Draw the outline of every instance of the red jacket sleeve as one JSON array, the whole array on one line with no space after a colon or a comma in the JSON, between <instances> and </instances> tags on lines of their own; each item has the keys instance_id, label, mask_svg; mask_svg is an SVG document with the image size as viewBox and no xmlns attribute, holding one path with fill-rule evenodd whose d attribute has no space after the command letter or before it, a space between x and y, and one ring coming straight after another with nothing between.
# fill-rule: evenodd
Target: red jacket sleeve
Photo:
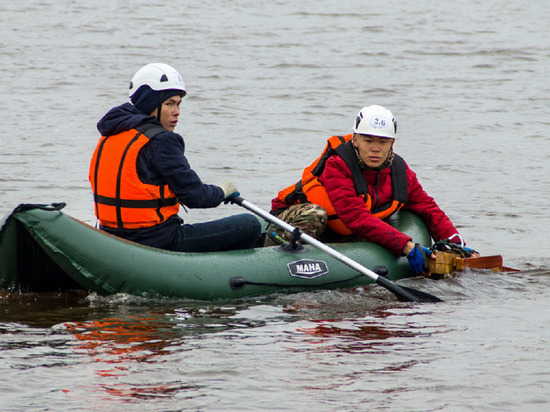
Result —
<instances>
[{"instance_id":1,"label":"red jacket sleeve","mask_svg":"<svg viewBox=\"0 0 550 412\"><path fill-rule=\"evenodd\" d=\"M448 238L458 232L451 221L445 213L437 204L434 199L425 192L418 180L415 173L407 166L408 200L403 208L414 212L420 216L426 224L432 238L436 241Z\"/></svg>"}]
</instances>

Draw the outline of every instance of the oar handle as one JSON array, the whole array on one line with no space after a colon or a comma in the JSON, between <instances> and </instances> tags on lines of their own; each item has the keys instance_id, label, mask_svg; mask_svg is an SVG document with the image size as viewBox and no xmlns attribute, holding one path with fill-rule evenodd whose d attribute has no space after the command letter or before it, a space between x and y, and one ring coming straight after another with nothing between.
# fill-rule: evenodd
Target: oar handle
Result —
<instances>
[{"instance_id":1,"label":"oar handle","mask_svg":"<svg viewBox=\"0 0 550 412\"><path fill-rule=\"evenodd\" d=\"M244 200L240 195L239 195L230 199L230 202L233 203L234 203L240 206Z\"/></svg>"}]
</instances>

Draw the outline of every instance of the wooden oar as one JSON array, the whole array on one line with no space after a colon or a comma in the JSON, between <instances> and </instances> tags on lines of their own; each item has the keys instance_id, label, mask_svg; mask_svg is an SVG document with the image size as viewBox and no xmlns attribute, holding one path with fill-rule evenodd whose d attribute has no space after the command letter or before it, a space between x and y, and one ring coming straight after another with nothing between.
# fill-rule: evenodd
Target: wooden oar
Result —
<instances>
[{"instance_id":1,"label":"wooden oar","mask_svg":"<svg viewBox=\"0 0 550 412\"><path fill-rule=\"evenodd\" d=\"M403 301L418 302L442 302L441 298L410 288L397 285L382 277L346 256L314 238L300 231L300 235L299 239L317 248L362 274L370 278L378 284L391 292ZM237 195L229 201L233 202L283 229L289 232L295 232L296 228L284 221L261 209Z\"/></svg>"},{"instance_id":2,"label":"wooden oar","mask_svg":"<svg viewBox=\"0 0 550 412\"><path fill-rule=\"evenodd\" d=\"M436 250L435 255L435 259L428 257L427 260L429 267L430 277L435 278L440 278L440 275L446 275L469 268L472 269L489 269L495 272L514 272L519 270L503 266L503 259L501 255L480 256L470 257L464 257L457 252Z\"/></svg>"}]
</instances>

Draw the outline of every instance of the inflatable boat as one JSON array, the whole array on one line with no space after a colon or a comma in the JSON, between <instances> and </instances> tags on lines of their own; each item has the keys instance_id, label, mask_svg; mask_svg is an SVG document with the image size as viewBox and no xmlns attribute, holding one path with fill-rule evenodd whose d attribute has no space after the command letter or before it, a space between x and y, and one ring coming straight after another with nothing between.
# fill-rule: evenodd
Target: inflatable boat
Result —
<instances>
[{"instance_id":1,"label":"inflatable boat","mask_svg":"<svg viewBox=\"0 0 550 412\"><path fill-rule=\"evenodd\" d=\"M27 292L46 292L82 289L104 295L122 293L145 296L161 296L202 300L233 299L278 292L285 293L316 289L350 288L373 283L373 280L324 252L309 245L259 247L245 250L199 253L173 252L136 244L108 234L62 212L63 203L53 204L21 204L0 222L0 289ZM406 257L397 258L381 246L368 242L330 243L331 248L392 281L412 276ZM411 212L400 211L388 220L390 224L422 244L431 245L431 239L426 227L420 218Z\"/></svg>"}]
</instances>

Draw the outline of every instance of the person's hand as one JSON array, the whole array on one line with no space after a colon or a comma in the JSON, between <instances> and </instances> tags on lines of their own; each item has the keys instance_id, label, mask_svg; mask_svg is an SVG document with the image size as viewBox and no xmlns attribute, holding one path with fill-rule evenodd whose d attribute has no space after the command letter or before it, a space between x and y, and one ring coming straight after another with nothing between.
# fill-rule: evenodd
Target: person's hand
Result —
<instances>
[{"instance_id":1,"label":"person's hand","mask_svg":"<svg viewBox=\"0 0 550 412\"><path fill-rule=\"evenodd\" d=\"M471 248L464 246L467 244L458 233L457 233L447 238L444 242L458 245L455 247L450 247L450 249L456 251L458 247L460 253L466 257L478 257L481 255L477 251Z\"/></svg>"},{"instance_id":2,"label":"person's hand","mask_svg":"<svg viewBox=\"0 0 550 412\"><path fill-rule=\"evenodd\" d=\"M224 203L227 204L229 203L231 199L235 197L240 195L240 194L234 184L228 181L223 181L218 184L218 186L223 189L224 195Z\"/></svg>"},{"instance_id":3,"label":"person's hand","mask_svg":"<svg viewBox=\"0 0 550 412\"><path fill-rule=\"evenodd\" d=\"M475 250L474 249L463 246L461 249L466 253L468 257L478 257L480 256L479 252L478 252Z\"/></svg>"},{"instance_id":4,"label":"person's hand","mask_svg":"<svg viewBox=\"0 0 550 412\"><path fill-rule=\"evenodd\" d=\"M428 274L430 273L428 265L424 258L427 256L431 256L433 251L423 246L416 244L407 256L411 270L414 275L418 275L423 273Z\"/></svg>"}]
</instances>

